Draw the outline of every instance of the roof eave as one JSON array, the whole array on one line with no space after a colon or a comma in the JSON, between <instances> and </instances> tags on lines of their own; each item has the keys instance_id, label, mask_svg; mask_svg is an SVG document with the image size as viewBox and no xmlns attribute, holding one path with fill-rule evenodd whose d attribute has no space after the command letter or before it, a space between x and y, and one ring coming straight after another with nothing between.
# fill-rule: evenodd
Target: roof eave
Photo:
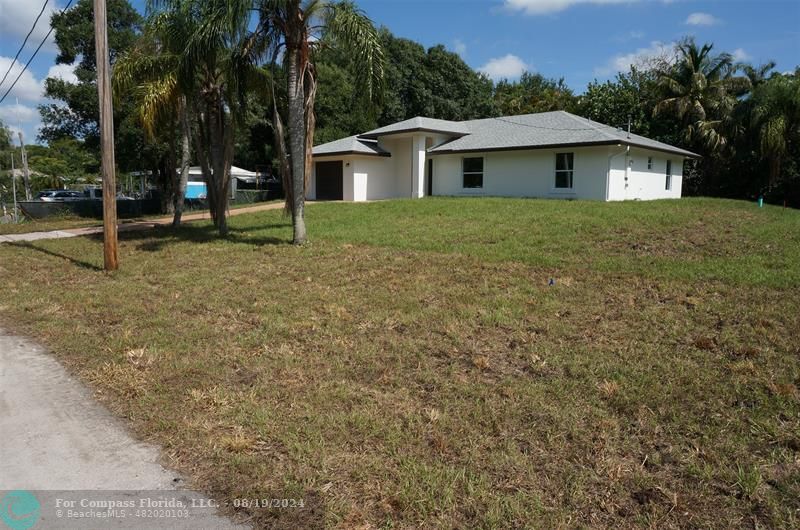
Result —
<instances>
[{"instance_id":1,"label":"roof eave","mask_svg":"<svg viewBox=\"0 0 800 530\"><path fill-rule=\"evenodd\" d=\"M380 132L376 133L372 132L365 133L358 136L359 138L370 139L376 139L380 137L402 134L406 134L412 132L424 132L440 134L444 134L459 138L471 134L467 132L458 132L436 129L420 127L416 127L410 128L386 132Z\"/></svg>"},{"instance_id":2,"label":"roof eave","mask_svg":"<svg viewBox=\"0 0 800 530\"><path fill-rule=\"evenodd\" d=\"M352 150L347 150L343 151L340 151L324 153L312 153L312 157L345 156L347 155L362 156L391 157L391 153L385 152L378 152L370 153Z\"/></svg>"},{"instance_id":3,"label":"roof eave","mask_svg":"<svg viewBox=\"0 0 800 530\"><path fill-rule=\"evenodd\" d=\"M495 152L565 148L578 147L585 147L615 145L628 145L643 149L648 149L678 155L689 158L702 158L701 156L687 151L680 150L673 150L643 145L635 143L616 140L603 140L601 141L532 145L495 147L487 148L459 149L449 149L433 148L427 152L432 155L444 154L465 153Z\"/></svg>"}]
</instances>

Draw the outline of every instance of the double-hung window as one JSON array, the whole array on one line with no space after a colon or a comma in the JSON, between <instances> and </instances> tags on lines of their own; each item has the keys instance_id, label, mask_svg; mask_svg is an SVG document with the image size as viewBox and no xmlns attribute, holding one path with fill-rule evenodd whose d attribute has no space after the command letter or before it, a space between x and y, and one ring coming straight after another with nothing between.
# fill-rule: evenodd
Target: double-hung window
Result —
<instances>
[{"instance_id":1,"label":"double-hung window","mask_svg":"<svg viewBox=\"0 0 800 530\"><path fill-rule=\"evenodd\" d=\"M672 186L672 161L667 159L666 164L666 173L665 186L665 190L671 190Z\"/></svg>"},{"instance_id":2,"label":"double-hung window","mask_svg":"<svg viewBox=\"0 0 800 530\"><path fill-rule=\"evenodd\" d=\"M648 170L652 170L653 166L653 157L648 157L648 159L647 166Z\"/></svg>"},{"instance_id":3,"label":"double-hung window","mask_svg":"<svg viewBox=\"0 0 800 530\"><path fill-rule=\"evenodd\" d=\"M463 158L462 166L463 178L463 188L468 189L478 189L483 188L483 183L484 161L483 157L469 157L467 158Z\"/></svg>"},{"instance_id":4,"label":"double-hung window","mask_svg":"<svg viewBox=\"0 0 800 530\"><path fill-rule=\"evenodd\" d=\"M556 160L555 183L555 189L573 189L574 153L556 153Z\"/></svg>"}]
</instances>

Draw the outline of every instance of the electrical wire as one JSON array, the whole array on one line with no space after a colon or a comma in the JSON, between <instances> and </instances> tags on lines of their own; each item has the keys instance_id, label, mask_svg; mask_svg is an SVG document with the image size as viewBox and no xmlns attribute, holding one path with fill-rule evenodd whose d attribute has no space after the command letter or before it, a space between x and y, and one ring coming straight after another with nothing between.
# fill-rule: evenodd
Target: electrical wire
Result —
<instances>
[{"instance_id":1,"label":"electrical wire","mask_svg":"<svg viewBox=\"0 0 800 530\"><path fill-rule=\"evenodd\" d=\"M4 101L31 63L45 43L52 33L53 29L52 24L47 34L36 49L33 54L28 61L14 81L8 89L3 95L0 99L0 105ZM71 6L73 0L69 0L66 6L62 9L60 14L63 15L67 9Z\"/></svg>"},{"instance_id":2,"label":"electrical wire","mask_svg":"<svg viewBox=\"0 0 800 530\"><path fill-rule=\"evenodd\" d=\"M8 69L0 82L0 88L6 80L14 65L16 61L26 45L29 38L35 29L49 2L49 0L45 0L44 5L43 5L30 30L27 34L22 44L10 64Z\"/></svg>"}]
</instances>

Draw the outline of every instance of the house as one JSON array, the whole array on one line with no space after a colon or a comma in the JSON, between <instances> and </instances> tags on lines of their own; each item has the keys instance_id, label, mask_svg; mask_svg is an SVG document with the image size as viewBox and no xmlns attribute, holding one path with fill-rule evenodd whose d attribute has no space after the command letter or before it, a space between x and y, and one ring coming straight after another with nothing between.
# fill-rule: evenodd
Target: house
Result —
<instances>
[{"instance_id":1,"label":"house","mask_svg":"<svg viewBox=\"0 0 800 530\"><path fill-rule=\"evenodd\" d=\"M458 122L418 117L314 147L313 152L313 170L308 193L308 199L357 201L435 195L462 196L500 196L611 200L679 198L681 194L683 161L697 154L561 111L543 113L483 119Z\"/></svg>"},{"instance_id":2,"label":"house","mask_svg":"<svg viewBox=\"0 0 800 530\"><path fill-rule=\"evenodd\" d=\"M203 199L207 198L207 187L202 173L202 169L198 166L193 166L189 168L189 174L185 199ZM230 173L231 182L230 189L231 197L235 199L238 181L251 183L256 182L258 175L256 172L249 171L235 166L231 166Z\"/></svg>"}]
</instances>

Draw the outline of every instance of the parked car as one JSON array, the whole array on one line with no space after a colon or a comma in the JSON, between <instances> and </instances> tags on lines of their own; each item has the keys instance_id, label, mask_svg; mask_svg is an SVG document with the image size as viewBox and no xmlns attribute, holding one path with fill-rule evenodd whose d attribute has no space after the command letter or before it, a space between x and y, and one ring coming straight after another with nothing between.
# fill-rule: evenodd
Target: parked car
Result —
<instances>
[{"instance_id":1,"label":"parked car","mask_svg":"<svg viewBox=\"0 0 800 530\"><path fill-rule=\"evenodd\" d=\"M84 199L83 193L69 190L46 190L41 192L37 195L36 200L47 202L56 202L75 201Z\"/></svg>"}]
</instances>

